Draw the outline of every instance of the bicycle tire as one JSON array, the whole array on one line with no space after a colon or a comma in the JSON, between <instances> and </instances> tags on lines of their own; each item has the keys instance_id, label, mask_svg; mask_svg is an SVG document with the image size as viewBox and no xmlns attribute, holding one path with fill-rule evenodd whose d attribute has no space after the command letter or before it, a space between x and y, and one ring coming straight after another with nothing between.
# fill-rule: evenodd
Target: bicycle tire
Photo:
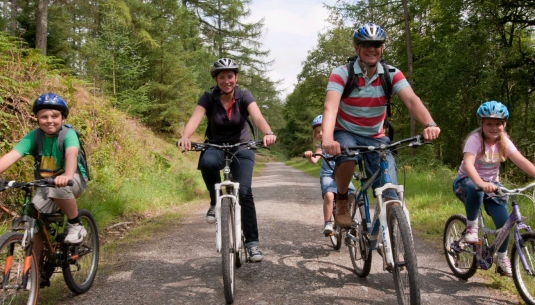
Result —
<instances>
[{"instance_id":1,"label":"bicycle tire","mask_svg":"<svg viewBox=\"0 0 535 305\"><path fill-rule=\"evenodd\" d=\"M366 224L362 221L365 217L362 215L361 210L357 205L355 213L355 226L350 229L351 234L356 237L359 241L348 240L348 244L349 252L354 271L359 277L363 278L369 275L371 269L372 259L372 254L369 248L369 242L366 236L367 229Z\"/></svg>"},{"instance_id":2,"label":"bicycle tire","mask_svg":"<svg viewBox=\"0 0 535 305\"><path fill-rule=\"evenodd\" d=\"M234 233L233 214L231 200L230 198L223 198L221 204L221 226L222 242L221 246L222 260L222 269L225 298L228 304L234 303L235 285L235 262L236 260L234 250Z\"/></svg>"},{"instance_id":3,"label":"bicycle tire","mask_svg":"<svg viewBox=\"0 0 535 305\"><path fill-rule=\"evenodd\" d=\"M336 200L334 200L333 205L333 209L331 219L333 222L333 232L329 237L333 247L335 250L339 250L341 248L342 232L342 228L335 223L334 218L335 220L336 206Z\"/></svg>"},{"instance_id":4,"label":"bicycle tire","mask_svg":"<svg viewBox=\"0 0 535 305\"><path fill-rule=\"evenodd\" d=\"M392 253L394 260L394 267L392 271L395 286L398 299L398 304L421 304L417 258L415 252L413 240L410 227L401 206L397 205L392 205L388 210L388 227L390 234L390 242L392 249ZM404 260L401 265L400 260Z\"/></svg>"},{"instance_id":5,"label":"bicycle tire","mask_svg":"<svg viewBox=\"0 0 535 305\"><path fill-rule=\"evenodd\" d=\"M85 293L89 290L93 283L97 272L99 259L99 240L98 229L94 218L90 212L84 209L79 209L78 214L80 221L87 233L82 242L78 244L64 244L63 251L67 256L62 265L62 271L64 279L69 289L73 292L77 294Z\"/></svg>"},{"instance_id":6,"label":"bicycle tire","mask_svg":"<svg viewBox=\"0 0 535 305\"><path fill-rule=\"evenodd\" d=\"M39 286L39 280L37 263L35 255L32 249L32 256L30 262L30 267L28 271L28 282L25 288L21 289L24 266L26 254L26 249L22 248L23 234L16 232L8 232L0 237L0 267L3 272L0 284L0 304L18 304L35 305L37 301ZM8 264L7 269L5 264Z\"/></svg>"},{"instance_id":7,"label":"bicycle tire","mask_svg":"<svg viewBox=\"0 0 535 305\"><path fill-rule=\"evenodd\" d=\"M455 276L461 279L467 279L471 277L476 273L478 266L476 256L470 253L451 249L451 244L455 241L460 240L465 233L467 224L467 220L465 216L460 214L455 214L448 219L445 225L443 236L443 247L446 260L451 270ZM473 246L462 241L458 246L462 249L472 248Z\"/></svg>"},{"instance_id":8,"label":"bicycle tire","mask_svg":"<svg viewBox=\"0 0 535 305\"><path fill-rule=\"evenodd\" d=\"M517 248L515 243L512 250L512 267L514 283L519 293L526 304L535 305L535 280L534 276L528 274L524 269L520 259L519 251ZM521 233L522 240L524 241L522 249L525 258L532 272L535 272L535 232Z\"/></svg>"}]
</instances>

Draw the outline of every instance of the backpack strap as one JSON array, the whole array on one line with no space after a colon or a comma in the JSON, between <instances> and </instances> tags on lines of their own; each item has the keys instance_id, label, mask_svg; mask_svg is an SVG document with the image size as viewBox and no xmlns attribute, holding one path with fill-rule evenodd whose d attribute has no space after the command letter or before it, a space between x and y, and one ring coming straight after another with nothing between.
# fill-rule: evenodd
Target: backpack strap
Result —
<instances>
[{"instance_id":1,"label":"backpack strap","mask_svg":"<svg viewBox=\"0 0 535 305\"><path fill-rule=\"evenodd\" d=\"M348 59L347 67L348 73L348 79L343 91L341 99L343 99L349 96L356 86L356 83L354 70L354 66L356 59L356 57L351 57L349 58Z\"/></svg>"},{"instance_id":2,"label":"backpack strap","mask_svg":"<svg viewBox=\"0 0 535 305\"><path fill-rule=\"evenodd\" d=\"M388 136L392 142L394 138L394 128L392 124L388 120L391 115L391 106L392 88L392 84L390 76L390 72L395 72L395 69L388 67L385 62L381 61L380 63L383 67L384 73L380 76L381 84L387 100L387 114L385 118L384 125L388 130Z\"/></svg>"},{"instance_id":3,"label":"backpack strap","mask_svg":"<svg viewBox=\"0 0 535 305\"><path fill-rule=\"evenodd\" d=\"M36 128L34 134L34 153L33 153L35 161L34 166L34 175L35 179L41 179L43 178L40 173L39 171L41 163L42 155L42 150L44 133L40 128Z\"/></svg>"}]
</instances>

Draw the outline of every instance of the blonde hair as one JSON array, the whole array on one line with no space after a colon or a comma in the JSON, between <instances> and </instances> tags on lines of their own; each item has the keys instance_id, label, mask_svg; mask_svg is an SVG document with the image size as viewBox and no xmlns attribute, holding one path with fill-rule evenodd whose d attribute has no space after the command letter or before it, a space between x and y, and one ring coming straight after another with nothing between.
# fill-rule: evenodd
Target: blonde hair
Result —
<instances>
[{"instance_id":1,"label":"blonde hair","mask_svg":"<svg viewBox=\"0 0 535 305\"><path fill-rule=\"evenodd\" d=\"M463 142L463 147L465 146L468 139L472 135L477 133L480 137L481 151L477 157L479 158L483 157L487 158L486 154L485 145L485 136L483 132L482 124L484 119L481 119L478 121L480 126L471 132ZM507 142L508 134L503 130L499 136L497 140L498 151L500 162L505 162L507 159ZM506 124L506 121L502 121L503 124Z\"/></svg>"}]
</instances>

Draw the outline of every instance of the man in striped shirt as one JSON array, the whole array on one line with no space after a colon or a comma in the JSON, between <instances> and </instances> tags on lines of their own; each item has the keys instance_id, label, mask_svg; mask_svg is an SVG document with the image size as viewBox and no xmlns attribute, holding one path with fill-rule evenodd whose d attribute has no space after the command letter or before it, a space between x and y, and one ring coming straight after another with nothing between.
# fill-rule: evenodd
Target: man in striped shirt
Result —
<instances>
[{"instance_id":1,"label":"man in striped shirt","mask_svg":"<svg viewBox=\"0 0 535 305\"><path fill-rule=\"evenodd\" d=\"M438 137L440 130L433 120L429 112L414 92L401 71L394 67L389 67L388 71L384 71L383 67L379 62L382 57L386 35L379 25L371 23L363 25L356 30L353 36L355 50L358 57L355 62L354 69L356 85L354 90L346 98L342 99L342 94L348 78L348 71L347 66L337 67L330 76L327 88L323 118L323 138L322 147L328 154L339 155L341 146L371 145L387 144L391 140L385 135L383 125L386 115L386 109L387 99L380 80L380 74L388 73L392 83L392 93L396 93L404 103L414 118L424 125L423 135L426 140L433 140ZM335 216L335 222L342 227L350 227L352 223L347 200L347 189L356 165L356 157L344 157L337 158L336 164L335 179L337 183L337 208L338 212ZM364 159L367 175L373 174L379 166L379 158L377 154L366 154ZM387 158L389 165L389 172L394 184L397 184L394 158L390 153ZM394 190L388 190L385 195L385 200L399 198ZM376 182L373 187L378 187L380 182Z\"/></svg>"}]
</instances>

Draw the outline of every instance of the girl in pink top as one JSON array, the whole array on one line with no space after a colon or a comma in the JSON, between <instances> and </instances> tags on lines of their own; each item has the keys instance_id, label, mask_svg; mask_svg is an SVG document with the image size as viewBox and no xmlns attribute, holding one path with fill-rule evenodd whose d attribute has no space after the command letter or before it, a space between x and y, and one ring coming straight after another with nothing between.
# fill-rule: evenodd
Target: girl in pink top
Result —
<instances>
[{"instance_id":1,"label":"girl in pink top","mask_svg":"<svg viewBox=\"0 0 535 305\"><path fill-rule=\"evenodd\" d=\"M535 177L535 166L520 153L505 132L506 123L509 113L506 106L496 101L482 103L477 112L477 115L480 127L470 133L465 142L463 152L464 156L457 177L453 183L453 190L455 194L465 205L467 217L467 231L465 237L466 243L478 243L478 224L477 219L482 203L495 224L496 228L501 228L508 219L507 198L494 196L493 193L499 184L499 170L500 164L509 158L530 176ZM507 254L509 236L498 250L498 273L507 276L512 276L511 264ZM482 191L475 191L476 187L480 187Z\"/></svg>"}]
</instances>

